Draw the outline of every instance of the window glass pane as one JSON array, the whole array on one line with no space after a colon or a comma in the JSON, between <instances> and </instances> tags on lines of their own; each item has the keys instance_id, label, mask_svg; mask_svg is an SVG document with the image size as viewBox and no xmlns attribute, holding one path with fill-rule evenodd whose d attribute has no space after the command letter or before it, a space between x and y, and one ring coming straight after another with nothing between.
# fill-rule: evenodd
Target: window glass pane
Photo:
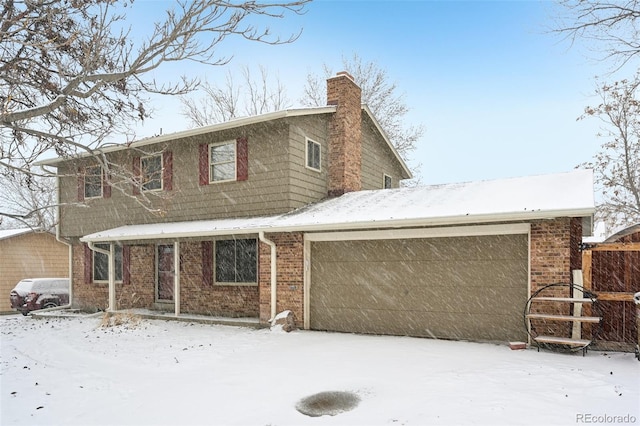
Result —
<instances>
[{"instance_id":1,"label":"window glass pane","mask_svg":"<svg viewBox=\"0 0 640 426\"><path fill-rule=\"evenodd\" d=\"M257 282L257 247L256 240L236 240L236 282Z\"/></svg>"},{"instance_id":2,"label":"window glass pane","mask_svg":"<svg viewBox=\"0 0 640 426\"><path fill-rule=\"evenodd\" d=\"M84 182L84 194L85 198L102 197L102 171L101 166L93 166L91 167L87 167L85 171Z\"/></svg>"},{"instance_id":3,"label":"window glass pane","mask_svg":"<svg viewBox=\"0 0 640 426\"><path fill-rule=\"evenodd\" d=\"M236 160L235 156L236 145L234 141L219 145L214 145L210 147L210 177L211 181L215 181L236 180Z\"/></svg>"},{"instance_id":4,"label":"window glass pane","mask_svg":"<svg viewBox=\"0 0 640 426\"><path fill-rule=\"evenodd\" d=\"M157 155L152 157L145 157L141 159L142 179L142 188L145 190L153 190L162 188L162 155Z\"/></svg>"},{"instance_id":5,"label":"window glass pane","mask_svg":"<svg viewBox=\"0 0 640 426\"><path fill-rule=\"evenodd\" d=\"M226 240L216 241L215 258L215 272L216 282L231 283L253 283L257 282L257 241L253 239L243 239L241 240Z\"/></svg>"},{"instance_id":6,"label":"window glass pane","mask_svg":"<svg viewBox=\"0 0 640 426\"><path fill-rule=\"evenodd\" d=\"M93 281L108 281L109 278L108 273L108 255L94 251L93 254ZM122 253L122 246L117 244L115 246L115 281L122 281L123 272ZM110 244L96 244L96 247L106 250L110 250Z\"/></svg>"},{"instance_id":7,"label":"window glass pane","mask_svg":"<svg viewBox=\"0 0 640 426\"><path fill-rule=\"evenodd\" d=\"M307 143L307 166L311 168L319 170L320 168L320 146L318 143L308 140Z\"/></svg>"},{"instance_id":8,"label":"window glass pane","mask_svg":"<svg viewBox=\"0 0 640 426\"><path fill-rule=\"evenodd\" d=\"M231 162L235 160L235 143L227 143L227 144L212 146L211 149L211 163L216 164L218 163Z\"/></svg>"},{"instance_id":9,"label":"window glass pane","mask_svg":"<svg viewBox=\"0 0 640 426\"><path fill-rule=\"evenodd\" d=\"M392 186L392 179L390 176L386 175L384 175L384 188L387 189L391 188Z\"/></svg>"},{"instance_id":10,"label":"window glass pane","mask_svg":"<svg viewBox=\"0 0 640 426\"><path fill-rule=\"evenodd\" d=\"M215 262L216 282L235 282L235 242L232 240L227 240L223 241L216 241L215 248Z\"/></svg>"},{"instance_id":11,"label":"window glass pane","mask_svg":"<svg viewBox=\"0 0 640 426\"><path fill-rule=\"evenodd\" d=\"M235 163L224 164L216 165L212 166L212 172L213 180L216 181L231 180L235 179Z\"/></svg>"}]
</instances>

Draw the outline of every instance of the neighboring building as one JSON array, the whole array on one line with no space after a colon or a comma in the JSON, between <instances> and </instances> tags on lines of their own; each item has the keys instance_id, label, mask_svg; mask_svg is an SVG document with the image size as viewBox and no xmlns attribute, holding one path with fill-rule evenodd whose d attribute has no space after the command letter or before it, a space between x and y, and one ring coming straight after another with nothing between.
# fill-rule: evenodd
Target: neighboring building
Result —
<instances>
[{"instance_id":1,"label":"neighboring building","mask_svg":"<svg viewBox=\"0 0 640 426\"><path fill-rule=\"evenodd\" d=\"M27 228L23 229L0 230L0 289L2 296L0 300L0 312L6 312L11 311L9 294L18 282L25 278L69 277L69 251L68 246L57 241L53 234L46 232L40 232Z\"/></svg>"},{"instance_id":2,"label":"neighboring building","mask_svg":"<svg viewBox=\"0 0 640 426\"><path fill-rule=\"evenodd\" d=\"M311 329L496 341L527 339L521 312L530 292L548 283L571 280L571 269L580 269L579 245L585 220L589 231L594 207L592 175L589 171L462 184L399 188L400 181L411 177L409 170L390 143L369 109L361 105L360 90L347 73L340 73L327 81L328 107L282 111L147 139L103 151L110 162L131 170L141 184L132 186L128 194L111 190L113 184L89 157L47 161L60 169L60 234L73 243L74 306L89 309L143 308L232 317L252 317L265 324L278 312L291 309L299 326ZM152 215L135 200L148 191L163 191L161 215ZM107 250L113 254L114 274L109 274ZM89 207L65 204L79 202Z\"/></svg>"}]
</instances>

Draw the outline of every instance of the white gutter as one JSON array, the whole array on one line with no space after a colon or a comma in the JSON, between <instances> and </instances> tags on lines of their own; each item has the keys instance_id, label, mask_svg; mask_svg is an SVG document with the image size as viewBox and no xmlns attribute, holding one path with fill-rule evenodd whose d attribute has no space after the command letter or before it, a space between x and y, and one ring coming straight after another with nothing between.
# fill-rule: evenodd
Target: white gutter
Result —
<instances>
[{"instance_id":1,"label":"white gutter","mask_svg":"<svg viewBox=\"0 0 640 426\"><path fill-rule=\"evenodd\" d=\"M541 220L548 220L560 217L589 217L593 215L594 207L572 209L486 214L398 219L369 220L358 222L346 222L326 223L318 222L298 223L279 225L279 221L287 221L285 216L275 216L270 223L265 222L255 226L238 227L234 226L215 229L208 228L171 232L166 229L181 222L168 223L162 232L127 232L127 227L144 227L144 225L132 225L115 228L119 232L108 235L108 231L85 236L79 239L83 242L109 242L139 240L198 238L233 234L237 235L254 234L264 232L317 232L374 229L384 228L388 229L424 227L502 222ZM176 225L177 230L182 228Z\"/></svg>"},{"instance_id":2,"label":"white gutter","mask_svg":"<svg viewBox=\"0 0 640 426\"><path fill-rule=\"evenodd\" d=\"M108 263L108 275L109 305L107 311L111 312L115 311L115 255L114 251L115 251L113 242L110 245L110 250L106 250L99 248L95 246L95 242L88 242L88 247L93 251L107 255L109 260Z\"/></svg>"},{"instance_id":3,"label":"white gutter","mask_svg":"<svg viewBox=\"0 0 640 426\"><path fill-rule=\"evenodd\" d=\"M259 231L259 237L260 241L265 243L270 246L270 265L271 303L271 316L270 323L275 318L277 309L277 279L276 244L272 241L266 238L263 231Z\"/></svg>"}]
</instances>

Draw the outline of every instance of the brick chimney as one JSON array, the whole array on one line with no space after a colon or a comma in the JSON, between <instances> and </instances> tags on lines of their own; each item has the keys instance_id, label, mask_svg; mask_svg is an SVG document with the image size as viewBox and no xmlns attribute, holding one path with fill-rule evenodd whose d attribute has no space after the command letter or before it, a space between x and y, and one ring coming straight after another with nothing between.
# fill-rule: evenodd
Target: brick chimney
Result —
<instances>
[{"instance_id":1,"label":"brick chimney","mask_svg":"<svg viewBox=\"0 0 640 426\"><path fill-rule=\"evenodd\" d=\"M327 80L327 105L337 105L337 109L331 120L329 139L329 174L328 195L332 197L341 195L348 192L361 190L361 154L362 146L361 123L361 90L351 75L343 71Z\"/></svg>"}]
</instances>

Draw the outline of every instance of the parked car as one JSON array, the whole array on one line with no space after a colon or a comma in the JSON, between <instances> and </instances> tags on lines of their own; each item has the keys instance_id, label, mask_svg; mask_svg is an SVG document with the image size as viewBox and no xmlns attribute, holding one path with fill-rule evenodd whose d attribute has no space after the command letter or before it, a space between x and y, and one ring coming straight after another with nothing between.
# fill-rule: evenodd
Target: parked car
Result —
<instances>
[{"instance_id":1,"label":"parked car","mask_svg":"<svg viewBox=\"0 0 640 426\"><path fill-rule=\"evenodd\" d=\"M69 303L69 279L65 278L33 278L31 279L24 279L17 283L17 284L10 294L11 307L25 315L34 310L54 307L64 305Z\"/></svg>"}]
</instances>

